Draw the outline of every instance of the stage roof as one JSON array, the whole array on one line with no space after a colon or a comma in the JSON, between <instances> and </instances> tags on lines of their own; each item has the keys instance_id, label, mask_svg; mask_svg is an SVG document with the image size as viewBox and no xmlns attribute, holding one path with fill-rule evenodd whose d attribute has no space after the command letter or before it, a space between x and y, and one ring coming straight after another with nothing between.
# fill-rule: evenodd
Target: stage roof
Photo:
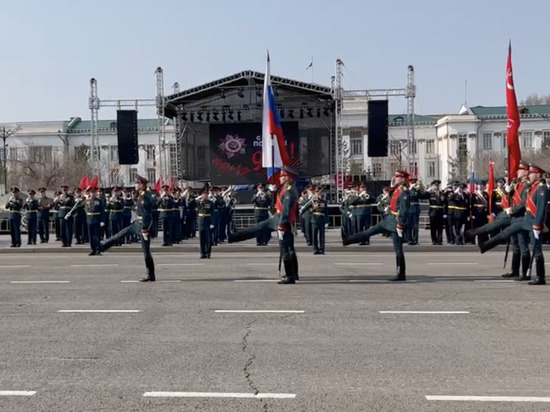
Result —
<instances>
[{"instance_id":1,"label":"stage roof","mask_svg":"<svg viewBox=\"0 0 550 412\"><path fill-rule=\"evenodd\" d=\"M176 107L182 105L191 104L215 97L220 95L220 91L226 89L234 89L255 87L263 87L265 73L247 70L198 86L167 96L166 101L165 112L166 116L172 118L176 116ZM288 79L272 75L271 78L272 85L277 87L278 90L286 90L300 92L300 94L327 101L331 101L332 97L331 88L327 86Z\"/></svg>"}]
</instances>

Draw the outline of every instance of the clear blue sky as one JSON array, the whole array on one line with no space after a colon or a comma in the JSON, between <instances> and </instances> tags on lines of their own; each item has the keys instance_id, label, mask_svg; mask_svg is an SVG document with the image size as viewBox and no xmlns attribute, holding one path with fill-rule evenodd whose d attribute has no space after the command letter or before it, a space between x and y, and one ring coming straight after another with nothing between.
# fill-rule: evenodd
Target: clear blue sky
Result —
<instances>
[{"instance_id":1,"label":"clear blue sky","mask_svg":"<svg viewBox=\"0 0 550 412\"><path fill-rule=\"evenodd\" d=\"M550 2L539 0L452 0L291 0L201 0L98 0L90 1L48 0L7 1L2 5L0 83L0 122L66 119L73 115L88 118L89 79L94 76L98 81L100 99L155 98L154 69L163 66L167 93L176 80L185 89L246 69L264 71L266 49L271 50L273 74L305 81L311 81L311 73L304 70L314 56L314 82L329 85L337 57L346 65L344 84L346 89L401 88L405 86L407 65L415 65L417 93L416 111L423 114L457 112L464 99L464 81L468 81L468 105L505 105L504 77L508 40L512 39L515 83L519 100L532 93L548 94L550 66L548 27ZM406 105L404 97L390 100L391 113L404 112ZM111 118L116 114L101 108L100 118ZM153 112L143 111L140 116L154 116Z\"/></svg>"}]
</instances>

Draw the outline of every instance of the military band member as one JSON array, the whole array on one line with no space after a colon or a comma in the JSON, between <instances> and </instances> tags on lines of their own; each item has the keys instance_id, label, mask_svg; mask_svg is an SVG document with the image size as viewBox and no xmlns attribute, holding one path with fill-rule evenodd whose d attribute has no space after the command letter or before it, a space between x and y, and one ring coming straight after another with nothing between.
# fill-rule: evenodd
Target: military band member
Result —
<instances>
[{"instance_id":1,"label":"military band member","mask_svg":"<svg viewBox=\"0 0 550 412\"><path fill-rule=\"evenodd\" d=\"M391 234L393 246L396 256L397 273L395 277L390 280L395 281L406 281L406 264L403 249L403 238L406 227L410 202L407 180L409 176L407 172L399 170L395 172L394 181L394 187L390 189L391 196L389 204L389 213L386 214L381 222L364 232L349 236L343 235L342 240L344 246L352 244L359 243L365 239L380 233L387 233Z\"/></svg>"},{"instance_id":2,"label":"military band member","mask_svg":"<svg viewBox=\"0 0 550 412\"><path fill-rule=\"evenodd\" d=\"M483 226L488 223L489 209L489 196L485 189L486 181L479 179L475 181L475 190L470 197L470 203L472 222L471 227L475 229ZM487 235L478 236L478 242L483 242L487 240Z\"/></svg>"},{"instance_id":3,"label":"military band member","mask_svg":"<svg viewBox=\"0 0 550 412\"><path fill-rule=\"evenodd\" d=\"M485 242L480 244L480 252L484 253L498 245L501 240L506 239L512 235L523 231L529 233L530 243L533 252L533 260L535 264L536 274L536 278L529 282L530 285L545 285L545 264L542 249L542 234L545 228L544 224L546 212L546 207L549 195L548 188L542 178L544 170L532 163L529 167L529 181L531 186L524 192L525 196L525 208L526 210L524 218L512 224L501 232L501 233Z\"/></svg>"},{"instance_id":4,"label":"military band member","mask_svg":"<svg viewBox=\"0 0 550 412\"><path fill-rule=\"evenodd\" d=\"M102 230L107 220L107 216L105 202L100 196L98 187L89 187L87 196L83 202L85 211L91 250L89 254L90 256L97 255L101 255L101 249L100 238ZM119 245L120 241L114 243ZM117 232L112 232L116 234Z\"/></svg>"},{"instance_id":5,"label":"military band member","mask_svg":"<svg viewBox=\"0 0 550 412\"><path fill-rule=\"evenodd\" d=\"M306 190L306 194L302 198L302 202L299 204L300 210L304 210L301 214L301 219L300 221L303 226L303 232L305 236L307 245L312 246L312 238L311 211L309 208L303 208L306 203L310 200L313 194L313 186L309 186Z\"/></svg>"},{"instance_id":6,"label":"military band member","mask_svg":"<svg viewBox=\"0 0 550 412\"><path fill-rule=\"evenodd\" d=\"M136 184L135 188L137 193L136 207L137 219L128 227L101 243L101 250L105 251L115 244L121 239L127 236L139 235L141 239L141 247L143 252L147 275L139 281L142 282L154 282L156 279L154 261L150 251L150 244L151 240L149 233L152 227L152 218L153 202L151 193L147 186L148 182L146 178L138 175L136 179Z\"/></svg>"},{"instance_id":7,"label":"military band member","mask_svg":"<svg viewBox=\"0 0 550 412\"><path fill-rule=\"evenodd\" d=\"M440 189L441 180L435 180L430 183L430 189L421 197L429 200L429 210L428 212L430 224L430 232L432 245L442 245L444 221L447 205L447 199L443 192Z\"/></svg>"},{"instance_id":8,"label":"military band member","mask_svg":"<svg viewBox=\"0 0 550 412\"><path fill-rule=\"evenodd\" d=\"M492 197L491 214L492 217L495 218L503 211L502 198L507 196L504 186L506 182L504 177L496 177L496 183L497 187L493 189Z\"/></svg>"},{"instance_id":9,"label":"military band member","mask_svg":"<svg viewBox=\"0 0 550 412\"><path fill-rule=\"evenodd\" d=\"M129 227L132 223L132 213L135 209L136 205L136 202L134 198L134 191L132 187L126 187L124 197L123 220L123 227L125 228ZM124 242L128 244L132 243L134 240L134 235L129 234L124 238Z\"/></svg>"},{"instance_id":10,"label":"military band member","mask_svg":"<svg viewBox=\"0 0 550 412\"><path fill-rule=\"evenodd\" d=\"M463 233L463 229L466 223L470 220L469 217L470 207L469 209L470 199L468 193L465 192L466 185L459 182L454 182L453 187L453 192L448 195L448 213L450 217L451 225L451 231L454 239L453 244L458 245L464 245Z\"/></svg>"},{"instance_id":11,"label":"military band member","mask_svg":"<svg viewBox=\"0 0 550 412\"><path fill-rule=\"evenodd\" d=\"M251 200L251 202L254 208L254 214L255 224L258 225L262 222L266 221L269 217L269 211L271 207L271 198L267 194L265 190L265 186L260 182L257 186L257 193L254 194ZM259 230L256 239L256 246L266 246L268 243L268 239L270 231L269 227L263 230Z\"/></svg>"},{"instance_id":12,"label":"military band member","mask_svg":"<svg viewBox=\"0 0 550 412\"><path fill-rule=\"evenodd\" d=\"M223 222L224 216L225 203L222 195L221 188L215 187L213 189L213 194L214 198L213 203L213 214L214 236L214 246L224 242L226 240L225 236L223 232L224 220Z\"/></svg>"},{"instance_id":13,"label":"military band member","mask_svg":"<svg viewBox=\"0 0 550 412\"><path fill-rule=\"evenodd\" d=\"M209 194L207 189L205 188L197 200L198 225L200 248L200 259L211 258L212 238L212 230L214 227L212 217L214 205L212 198Z\"/></svg>"},{"instance_id":14,"label":"military band member","mask_svg":"<svg viewBox=\"0 0 550 412\"><path fill-rule=\"evenodd\" d=\"M74 229L76 244L82 244L86 243L88 229L85 206L85 194L82 193L82 189L79 187L74 188L75 201L76 207L73 212L74 218Z\"/></svg>"},{"instance_id":15,"label":"military band member","mask_svg":"<svg viewBox=\"0 0 550 412\"><path fill-rule=\"evenodd\" d=\"M321 254L325 255L325 231L328 224L328 204L326 198L323 194L321 188L317 188L313 194L311 207L312 221L313 238L314 254L318 255Z\"/></svg>"},{"instance_id":16,"label":"military band member","mask_svg":"<svg viewBox=\"0 0 550 412\"><path fill-rule=\"evenodd\" d=\"M62 247L71 247L74 231L74 218L65 218L75 204L75 200L73 194L69 192L69 186L65 185L61 185L61 193L57 199L57 203L59 206L59 212L58 217L60 224L60 235L62 243Z\"/></svg>"},{"instance_id":17,"label":"military band member","mask_svg":"<svg viewBox=\"0 0 550 412\"><path fill-rule=\"evenodd\" d=\"M182 206L181 199L181 189L175 186L172 190L172 198L173 200L171 213L172 219L172 244L179 244L181 240L181 236L182 218L180 206Z\"/></svg>"},{"instance_id":18,"label":"military band member","mask_svg":"<svg viewBox=\"0 0 550 412\"><path fill-rule=\"evenodd\" d=\"M354 233L354 224L353 224L351 204L354 200L354 192L352 188L349 188L344 191L344 195L340 203L340 208L342 219L342 224L341 229L345 234L350 235Z\"/></svg>"},{"instance_id":19,"label":"military band member","mask_svg":"<svg viewBox=\"0 0 550 412\"><path fill-rule=\"evenodd\" d=\"M187 199L186 220L187 236L190 238L196 238L197 209L197 201L195 192L191 189L189 189Z\"/></svg>"},{"instance_id":20,"label":"military band member","mask_svg":"<svg viewBox=\"0 0 550 412\"><path fill-rule=\"evenodd\" d=\"M59 212L60 206L58 202L58 200L61 194L61 191L56 191L54 195L52 211L53 218L55 231L55 241L61 241L61 223L59 217Z\"/></svg>"},{"instance_id":21,"label":"military band member","mask_svg":"<svg viewBox=\"0 0 550 412\"><path fill-rule=\"evenodd\" d=\"M405 237L406 241L410 245L418 245L419 234L419 230L420 212L421 212L419 200L421 199L425 191L423 186L421 182L418 182L417 178L412 178L410 182L409 194L410 200L410 204L407 228L407 233Z\"/></svg>"},{"instance_id":22,"label":"military band member","mask_svg":"<svg viewBox=\"0 0 550 412\"><path fill-rule=\"evenodd\" d=\"M162 189L161 194L159 198L159 204L158 208L160 221L162 221L163 233L163 242L162 246L172 246L173 242L173 237L172 239L173 231L173 216L172 211L174 203L174 200L172 196L169 191L171 187L168 185L163 185L161 189Z\"/></svg>"},{"instance_id":23,"label":"military band member","mask_svg":"<svg viewBox=\"0 0 550 412\"><path fill-rule=\"evenodd\" d=\"M32 189L28 191L29 195L27 199L26 199L24 207L26 211L27 215L27 221L28 245L36 245L37 233L38 211L39 203L35 196L36 192Z\"/></svg>"},{"instance_id":24,"label":"military band member","mask_svg":"<svg viewBox=\"0 0 550 412\"><path fill-rule=\"evenodd\" d=\"M21 213L24 206L24 202L20 195L20 189L16 186L11 187L12 194L10 197L6 206L6 209L9 210L9 217L11 240L11 247L21 247Z\"/></svg>"},{"instance_id":25,"label":"military band member","mask_svg":"<svg viewBox=\"0 0 550 412\"><path fill-rule=\"evenodd\" d=\"M354 228L353 233L358 233L369 229L372 222L372 208L376 202L372 194L368 192L365 183L361 183L358 190L358 194L350 199L350 206L352 214L353 224ZM368 239L364 242L360 243L360 245L370 245L370 239Z\"/></svg>"},{"instance_id":26,"label":"military band member","mask_svg":"<svg viewBox=\"0 0 550 412\"><path fill-rule=\"evenodd\" d=\"M43 188L39 188L40 196L39 200L38 219L38 232L40 239L40 243L48 243L49 239L50 219L50 213L53 203L53 199L47 197L46 192L46 188L42 187Z\"/></svg>"},{"instance_id":27,"label":"military band member","mask_svg":"<svg viewBox=\"0 0 550 412\"><path fill-rule=\"evenodd\" d=\"M106 208L108 212L108 219L110 227L110 233L115 234L119 232L123 227L124 199L122 193L121 188L115 186ZM122 244L122 239L115 245L120 247Z\"/></svg>"}]
</instances>

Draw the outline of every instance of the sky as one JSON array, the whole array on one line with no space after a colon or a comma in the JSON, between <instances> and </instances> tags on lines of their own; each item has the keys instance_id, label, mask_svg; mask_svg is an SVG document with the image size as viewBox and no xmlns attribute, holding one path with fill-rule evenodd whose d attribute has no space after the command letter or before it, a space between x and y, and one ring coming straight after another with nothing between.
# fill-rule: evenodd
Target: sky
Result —
<instances>
[{"instance_id":1,"label":"sky","mask_svg":"<svg viewBox=\"0 0 550 412\"><path fill-rule=\"evenodd\" d=\"M344 62L344 88L350 90L405 88L408 65L414 65L417 90L415 112L421 114L457 113L462 103L487 106L505 105L505 67L509 40L512 40L514 76L519 101L532 93L549 94L550 45L547 28L550 2L539 0L414 0L232 0L116 0L75 1L71 0L28 0L5 2L2 6L0 80L0 122L63 120L76 116L89 119L88 99L90 78L97 78L100 99L154 99L156 92L154 71L159 66L164 69L165 90L168 95L174 82L183 90L244 70L264 71L266 50L270 50L272 75L329 85L338 58ZM405 113L405 97L390 98L390 113ZM112 119L117 115L111 108L101 108L99 119ZM139 117L154 117L154 110L144 108ZM313 56L313 73L306 69Z\"/></svg>"}]
</instances>

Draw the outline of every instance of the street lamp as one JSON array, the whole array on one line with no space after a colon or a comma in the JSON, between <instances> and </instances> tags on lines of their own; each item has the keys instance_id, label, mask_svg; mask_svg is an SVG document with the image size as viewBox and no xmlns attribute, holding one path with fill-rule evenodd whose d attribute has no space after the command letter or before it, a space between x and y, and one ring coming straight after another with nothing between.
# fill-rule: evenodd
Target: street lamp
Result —
<instances>
[{"instance_id":1,"label":"street lamp","mask_svg":"<svg viewBox=\"0 0 550 412\"><path fill-rule=\"evenodd\" d=\"M6 129L4 126L0 131L0 137L3 142L3 177L4 189L7 193L7 147L6 142L7 138L13 135L22 129L20 125L16 125L13 129Z\"/></svg>"}]
</instances>

